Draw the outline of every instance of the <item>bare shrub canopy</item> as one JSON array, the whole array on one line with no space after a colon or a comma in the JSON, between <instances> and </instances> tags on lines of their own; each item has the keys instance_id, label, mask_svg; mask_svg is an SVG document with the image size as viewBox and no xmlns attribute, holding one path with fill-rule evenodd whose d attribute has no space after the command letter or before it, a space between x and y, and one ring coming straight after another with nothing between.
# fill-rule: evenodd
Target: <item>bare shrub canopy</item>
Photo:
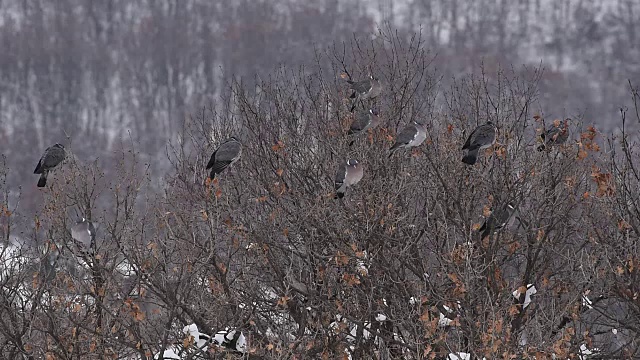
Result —
<instances>
[{"instance_id":1,"label":"bare shrub canopy","mask_svg":"<svg viewBox=\"0 0 640 360\"><path fill-rule=\"evenodd\" d=\"M49 175L44 204L34 219L21 214L19 202L10 203L7 186L0 219L3 235L0 304L0 352L8 358L87 359L93 358L138 359L163 355L185 358L327 358L379 359L530 358L589 358L634 358L639 356L640 319L639 278L640 181L637 148L627 142L625 133L610 138L577 116L567 122L568 139L557 144L537 139L551 128L565 126L564 119L545 118L536 104L542 69L508 69L456 78L450 88L440 88L437 72L419 34L408 40L388 30L372 41L357 39L317 52L315 61L297 69L284 66L255 80L255 88L234 81L215 106L195 110L166 150L172 169L163 180L151 178L150 167L134 151L124 152L108 171L118 176L108 182L99 162L86 163L72 155ZM473 129L489 120L498 128L495 145L480 150L475 166L462 163L463 145ZM206 167L213 151L233 135L242 145L242 156L212 180ZM351 158L363 166L363 179L349 188L343 199L334 199L336 171ZM426 140L418 146L390 152L399 132L414 121L426 129ZM384 88L378 97L351 96L348 80L358 81L374 75ZM91 252L73 237L70 230L82 217L96 226ZM380 123L360 133L347 135L358 112L373 110ZM624 123L628 115L640 121L637 111L621 114Z\"/></svg>"}]
</instances>

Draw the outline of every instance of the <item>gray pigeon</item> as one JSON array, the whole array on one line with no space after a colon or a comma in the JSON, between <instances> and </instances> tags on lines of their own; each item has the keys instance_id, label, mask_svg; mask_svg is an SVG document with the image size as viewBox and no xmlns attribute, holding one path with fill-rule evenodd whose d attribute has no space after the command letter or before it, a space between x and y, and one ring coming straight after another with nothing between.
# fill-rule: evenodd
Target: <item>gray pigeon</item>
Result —
<instances>
[{"instance_id":1,"label":"gray pigeon","mask_svg":"<svg viewBox=\"0 0 640 360\"><path fill-rule=\"evenodd\" d=\"M374 99L379 96L382 92L383 88L379 80L374 77L373 75L369 75L369 78L364 80L358 81L346 80L350 85L350 89L354 91L349 98L354 99L353 104L350 110L353 112L358 102L369 99Z\"/></svg>"},{"instance_id":2,"label":"gray pigeon","mask_svg":"<svg viewBox=\"0 0 640 360\"><path fill-rule=\"evenodd\" d=\"M515 206L513 202L508 202L506 205L491 213L485 221L478 231L482 233L481 238L483 239L504 227L508 222L514 212Z\"/></svg>"},{"instance_id":3,"label":"gray pigeon","mask_svg":"<svg viewBox=\"0 0 640 360\"><path fill-rule=\"evenodd\" d=\"M555 145L560 145L566 142L569 136L568 125L569 119L565 119L563 124L552 124L552 126L541 134L540 133L540 137L542 144L536 148L538 151L542 151Z\"/></svg>"},{"instance_id":4,"label":"gray pigeon","mask_svg":"<svg viewBox=\"0 0 640 360\"><path fill-rule=\"evenodd\" d=\"M83 251L88 252L92 252L95 247L95 243L96 231L93 223L84 218L83 218L71 227L71 233L72 237L80 246Z\"/></svg>"},{"instance_id":5,"label":"gray pigeon","mask_svg":"<svg viewBox=\"0 0 640 360\"><path fill-rule=\"evenodd\" d=\"M58 143L46 149L35 169L33 174L40 174L39 180L37 184L38 187L42 187L46 186L47 177L49 171L53 169L63 161L66 157L66 153L63 145Z\"/></svg>"},{"instance_id":6,"label":"gray pigeon","mask_svg":"<svg viewBox=\"0 0 640 360\"><path fill-rule=\"evenodd\" d=\"M361 111L356 114L348 132L348 135L357 135L365 132L378 126L380 122L380 118L371 108L367 111ZM351 141L349 145L352 146L354 141Z\"/></svg>"},{"instance_id":7,"label":"gray pigeon","mask_svg":"<svg viewBox=\"0 0 640 360\"><path fill-rule=\"evenodd\" d=\"M407 148L416 147L422 144L426 138L426 129L424 125L420 124L415 121L411 121L413 122L406 127L397 135L396 140L394 144L390 149L392 153L396 150L400 148Z\"/></svg>"},{"instance_id":8,"label":"gray pigeon","mask_svg":"<svg viewBox=\"0 0 640 360\"><path fill-rule=\"evenodd\" d=\"M488 122L475 128L469 136L461 150L468 150L467 154L463 157L462 162L469 165L474 165L477 160L479 150L488 148L494 144L496 140L496 128L491 121L486 121Z\"/></svg>"},{"instance_id":9,"label":"gray pigeon","mask_svg":"<svg viewBox=\"0 0 640 360\"><path fill-rule=\"evenodd\" d=\"M356 184L362 179L363 175L363 168L356 159L350 159L344 165L340 167L336 175L335 182L335 187L336 193L335 198L343 198L348 187L352 186Z\"/></svg>"},{"instance_id":10,"label":"gray pigeon","mask_svg":"<svg viewBox=\"0 0 640 360\"><path fill-rule=\"evenodd\" d=\"M218 174L225 170L229 166L236 162L240 158L242 151L242 144L234 137L232 137L219 146L212 155L205 169L211 169L209 178L213 179Z\"/></svg>"}]
</instances>

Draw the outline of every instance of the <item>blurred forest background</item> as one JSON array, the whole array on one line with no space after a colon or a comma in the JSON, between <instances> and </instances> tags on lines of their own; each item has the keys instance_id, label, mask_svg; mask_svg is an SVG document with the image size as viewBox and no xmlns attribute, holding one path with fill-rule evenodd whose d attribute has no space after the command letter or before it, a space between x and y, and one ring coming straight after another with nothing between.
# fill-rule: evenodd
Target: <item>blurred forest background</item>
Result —
<instances>
[{"instance_id":1,"label":"blurred forest background","mask_svg":"<svg viewBox=\"0 0 640 360\"><path fill-rule=\"evenodd\" d=\"M635 0L393 0L259 1L0 0L0 162L0 237L0 355L13 359L146 359L183 352L177 359L472 359L480 358L638 359L640 355L640 168L637 131L640 127L639 1ZM373 102L382 124L361 136L346 137L352 119L345 77L364 78L370 70L384 82L384 93ZM497 142L473 167L461 163L461 147L472 129L490 119L498 126ZM243 157L214 181L206 181L205 165L216 146L233 134L242 137ZM60 142L68 149L68 160L51 174L47 187L39 191L33 170L45 148ZM341 201L333 200L335 171L349 157L362 161L365 176ZM389 157L389 147L409 121L423 121L428 139L413 152L401 150ZM564 118L571 118L567 143L537 152L537 134ZM508 202L515 202L516 212L500 231L481 237L477 230ZM96 224L89 249L69 231L81 216Z\"/></svg>"},{"instance_id":2,"label":"blurred forest background","mask_svg":"<svg viewBox=\"0 0 640 360\"><path fill-rule=\"evenodd\" d=\"M44 148L65 139L65 133L71 137L75 154L89 162L97 157L108 162L113 150L134 142L157 177L169 170L165 149L166 141L175 137L185 118L219 101L221 92L233 77L251 84L255 76L265 76L283 62L292 67L313 60L314 52L356 36L376 37L377 28L387 23L407 38L414 32L421 31L428 49L436 56L433 64L445 88L454 76L479 71L483 61L487 74L496 73L499 64L522 71L522 65L543 66L538 112L552 118L583 115L607 134L619 127L619 108L629 102L627 79L640 81L640 2L633 0L574 0L556 1L534 0L366 0L350 1L332 0L305 2L288 0L268 1L241 0L235 1L186 0L182 1L70 0L49 1L43 0L23 1L1 0L0 7L0 141L12 172L9 180L12 190L22 185L29 189L35 186L31 172ZM22 206L32 207L34 199L27 195Z\"/></svg>"}]
</instances>

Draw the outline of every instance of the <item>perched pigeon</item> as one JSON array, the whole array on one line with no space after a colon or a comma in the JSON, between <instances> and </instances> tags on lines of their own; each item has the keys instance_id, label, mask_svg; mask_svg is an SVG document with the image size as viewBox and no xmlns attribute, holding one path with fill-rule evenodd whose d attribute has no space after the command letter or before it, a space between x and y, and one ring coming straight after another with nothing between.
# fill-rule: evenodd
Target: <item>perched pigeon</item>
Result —
<instances>
[{"instance_id":1,"label":"perched pigeon","mask_svg":"<svg viewBox=\"0 0 640 360\"><path fill-rule=\"evenodd\" d=\"M511 217L514 211L514 206L515 206L513 202L509 202L503 207L497 210L492 212L479 229L478 231L482 233L481 238L483 239L495 232L499 230L505 226Z\"/></svg>"},{"instance_id":2,"label":"perched pigeon","mask_svg":"<svg viewBox=\"0 0 640 360\"><path fill-rule=\"evenodd\" d=\"M53 169L63 161L66 157L66 153L63 145L58 143L46 149L35 169L33 174L40 174L39 180L37 184L38 187L44 187L46 184L48 172Z\"/></svg>"},{"instance_id":3,"label":"perched pigeon","mask_svg":"<svg viewBox=\"0 0 640 360\"><path fill-rule=\"evenodd\" d=\"M350 110L353 112L355 108L358 101L370 99L374 99L379 96L382 92L382 84L373 75L369 75L369 78L364 80L358 81L346 80L350 84L350 88L353 92L350 97L354 100L353 104Z\"/></svg>"},{"instance_id":4,"label":"perched pigeon","mask_svg":"<svg viewBox=\"0 0 640 360\"><path fill-rule=\"evenodd\" d=\"M361 111L356 114L348 132L348 135L357 135L365 132L378 126L380 122L380 117L371 108L367 111ZM349 146L353 146L354 140L352 140L349 144Z\"/></svg>"},{"instance_id":5,"label":"perched pigeon","mask_svg":"<svg viewBox=\"0 0 640 360\"><path fill-rule=\"evenodd\" d=\"M424 125L414 121L403 129L397 136L396 141L390 149L392 153L396 150L400 148L407 148L416 147L422 144L426 138L426 129Z\"/></svg>"},{"instance_id":6,"label":"perched pigeon","mask_svg":"<svg viewBox=\"0 0 640 360\"><path fill-rule=\"evenodd\" d=\"M491 121L486 121L488 122L475 128L466 141L462 149L463 150L468 150L467 154L463 158L461 161L469 165L474 165L477 160L479 150L488 148L494 144L496 140L496 128Z\"/></svg>"},{"instance_id":7,"label":"perched pigeon","mask_svg":"<svg viewBox=\"0 0 640 360\"><path fill-rule=\"evenodd\" d=\"M80 245L81 249L87 252L92 252L95 246L96 231L93 223L84 218L83 218L71 227L71 234L73 239Z\"/></svg>"},{"instance_id":8,"label":"perched pigeon","mask_svg":"<svg viewBox=\"0 0 640 360\"><path fill-rule=\"evenodd\" d=\"M336 193L335 198L343 198L348 187L352 186L356 184L362 179L363 175L363 169L357 160L349 159L344 165L340 167L336 175L335 182L335 187Z\"/></svg>"},{"instance_id":9,"label":"perched pigeon","mask_svg":"<svg viewBox=\"0 0 640 360\"><path fill-rule=\"evenodd\" d=\"M541 134L540 133L540 137L542 144L536 148L538 151L542 151L555 145L560 145L566 142L569 136L568 125L569 119L565 119L563 124L558 123L555 123L548 129Z\"/></svg>"},{"instance_id":10,"label":"perched pigeon","mask_svg":"<svg viewBox=\"0 0 640 360\"><path fill-rule=\"evenodd\" d=\"M218 174L225 170L229 166L236 162L240 158L242 151L242 144L234 137L231 138L219 146L212 155L205 169L211 169L209 178L213 179Z\"/></svg>"}]
</instances>

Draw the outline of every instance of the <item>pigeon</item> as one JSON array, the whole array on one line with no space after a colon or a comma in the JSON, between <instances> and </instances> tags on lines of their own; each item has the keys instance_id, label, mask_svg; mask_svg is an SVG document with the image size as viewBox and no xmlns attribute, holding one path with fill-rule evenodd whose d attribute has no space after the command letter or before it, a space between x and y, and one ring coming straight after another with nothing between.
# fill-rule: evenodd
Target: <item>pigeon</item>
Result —
<instances>
[{"instance_id":1,"label":"pigeon","mask_svg":"<svg viewBox=\"0 0 640 360\"><path fill-rule=\"evenodd\" d=\"M346 80L350 84L350 88L353 92L349 98L354 99L353 104L350 111L353 112L355 108L358 101L370 99L374 99L379 96L382 92L382 85L373 75L369 75L369 78L364 80L358 81Z\"/></svg>"},{"instance_id":2,"label":"pigeon","mask_svg":"<svg viewBox=\"0 0 640 360\"><path fill-rule=\"evenodd\" d=\"M348 135L357 135L365 132L378 126L380 122L380 118L371 108L367 111L362 111L357 113L353 122L352 123L348 132ZM349 145L352 146L354 141L351 141Z\"/></svg>"},{"instance_id":3,"label":"pigeon","mask_svg":"<svg viewBox=\"0 0 640 360\"><path fill-rule=\"evenodd\" d=\"M47 178L49 171L53 169L63 161L66 157L66 153L63 145L58 143L46 149L35 169L33 174L40 174L39 180L36 187L42 187L46 186Z\"/></svg>"},{"instance_id":4,"label":"pigeon","mask_svg":"<svg viewBox=\"0 0 640 360\"><path fill-rule=\"evenodd\" d=\"M494 144L496 140L496 128L491 121L486 121L488 122L475 128L469 136L461 150L468 150L467 154L463 157L462 162L469 165L474 165L477 160L479 150L488 148Z\"/></svg>"},{"instance_id":5,"label":"pigeon","mask_svg":"<svg viewBox=\"0 0 640 360\"><path fill-rule=\"evenodd\" d=\"M362 179L363 175L363 170L362 165L360 165L358 161L354 159L350 159L344 165L340 167L336 175L335 182L335 187L336 193L335 198L343 198L348 187L350 187L358 183Z\"/></svg>"},{"instance_id":6,"label":"pigeon","mask_svg":"<svg viewBox=\"0 0 640 360\"><path fill-rule=\"evenodd\" d=\"M242 151L242 144L235 137L231 137L219 146L212 155L205 169L211 169L209 178L213 179L218 174L225 170L229 166L236 162L240 158Z\"/></svg>"},{"instance_id":7,"label":"pigeon","mask_svg":"<svg viewBox=\"0 0 640 360\"><path fill-rule=\"evenodd\" d=\"M397 135L395 144L389 149L392 153L396 150L400 148L407 148L416 147L422 144L426 138L426 129L424 125L419 123L415 121L411 121L413 122L406 127Z\"/></svg>"},{"instance_id":8,"label":"pigeon","mask_svg":"<svg viewBox=\"0 0 640 360\"><path fill-rule=\"evenodd\" d=\"M550 128L544 131L540 135L540 137L542 144L537 147L537 151L542 151L555 145L560 145L566 142L569 136L568 125L569 119L565 119L563 124L560 124L559 120L553 124Z\"/></svg>"},{"instance_id":9,"label":"pigeon","mask_svg":"<svg viewBox=\"0 0 640 360\"><path fill-rule=\"evenodd\" d=\"M72 237L80 246L83 251L88 252L93 252L95 245L96 230L93 223L82 217L76 224L71 227L71 233Z\"/></svg>"},{"instance_id":10,"label":"pigeon","mask_svg":"<svg viewBox=\"0 0 640 360\"><path fill-rule=\"evenodd\" d=\"M499 230L505 226L511 217L514 211L515 207L514 202L508 202L505 206L500 208L499 210L493 211L485 221L478 231L482 233L481 238L483 239L495 232Z\"/></svg>"}]
</instances>

